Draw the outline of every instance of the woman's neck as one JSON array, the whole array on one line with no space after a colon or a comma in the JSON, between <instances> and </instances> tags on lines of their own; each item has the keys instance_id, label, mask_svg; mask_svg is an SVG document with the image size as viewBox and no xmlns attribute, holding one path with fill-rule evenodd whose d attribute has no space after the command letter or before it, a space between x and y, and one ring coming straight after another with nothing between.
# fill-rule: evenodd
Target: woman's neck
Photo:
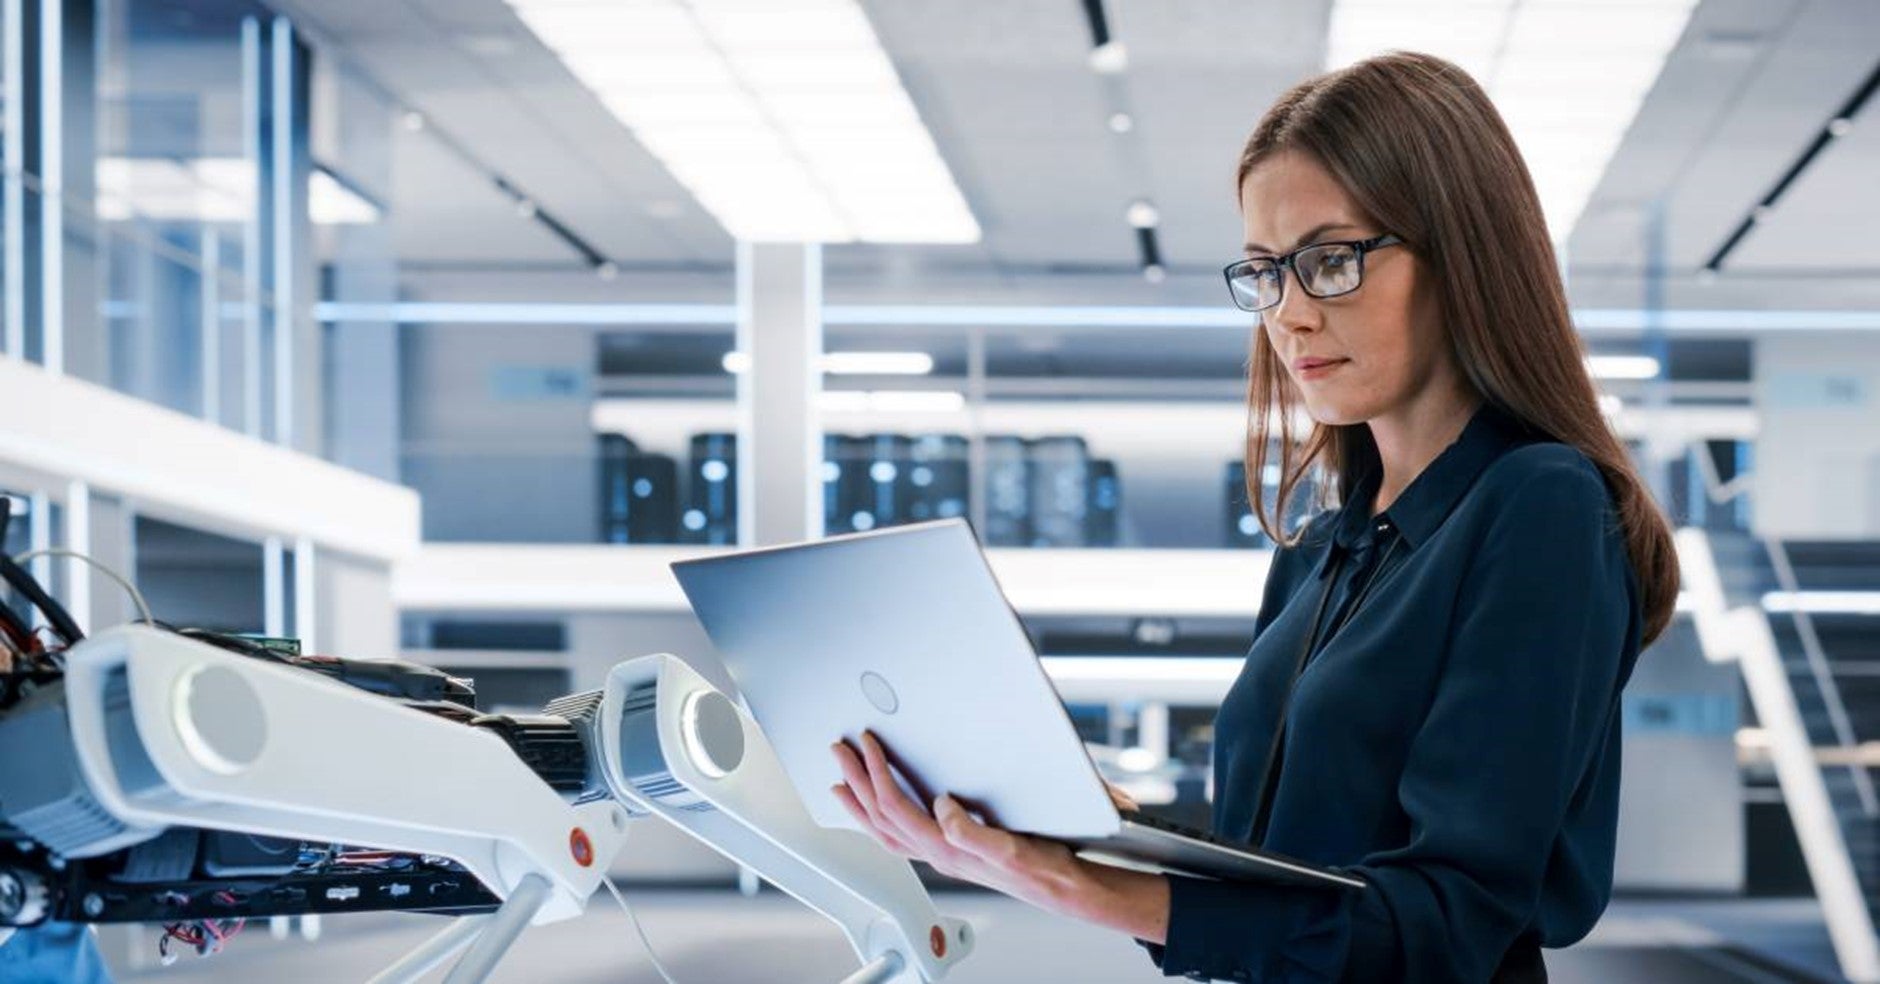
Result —
<instances>
[{"instance_id":1,"label":"woman's neck","mask_svg":"<svg viewBox=\"0 0 1880 984\"><path fill-rule=\"evenodd\" d=\"M1373 508L1373 515L1386 510L1429 464L1461 434L1481 403L1481 398L1465 385L1431 385L1407 404L1368 421L1382 464L1382 476Z\"/></svg>"}]
</instances>

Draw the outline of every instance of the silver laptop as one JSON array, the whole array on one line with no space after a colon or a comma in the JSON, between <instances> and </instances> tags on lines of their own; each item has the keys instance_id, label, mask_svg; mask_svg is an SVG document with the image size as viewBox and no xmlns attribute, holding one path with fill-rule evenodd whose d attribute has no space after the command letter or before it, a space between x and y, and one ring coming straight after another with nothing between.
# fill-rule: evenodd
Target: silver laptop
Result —
<instances>
[{"instance_id":1,"label":"silver laptop","mask_svg":"<svg viewBox=\"0 0 1880 984\"><path fill-rule=\"evenodd\" d=\"M1028 635L999 588L967 522L955 519L674 563L672 568L697 615L817 822L852 829L857 826L830 790L842 778L830 745L870 729L884 740L920 802L945 791L1002 827L1070 843L1089 859L1156 872L1360 888L1363 881L1116 807L1033 650Z\"/></svg>"}]
</instances>

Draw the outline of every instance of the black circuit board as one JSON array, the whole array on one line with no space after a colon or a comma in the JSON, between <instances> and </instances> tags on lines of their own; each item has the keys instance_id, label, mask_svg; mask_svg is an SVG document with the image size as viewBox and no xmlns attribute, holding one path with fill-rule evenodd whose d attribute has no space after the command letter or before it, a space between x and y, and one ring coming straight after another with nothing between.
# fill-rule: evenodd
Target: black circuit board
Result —
<instances>
[{"instance_id":1,"label":"black circuit board","mask_svg":"<svg viewBox=\"0 0 1880 984\"><path fill-rule=\"evenodd\" d=\"M228 919L334 913L402 911L461 915L494 911L502 902L475 878L464 872L428 869L399 872L310 873L251 878L223 878L155 884L133 884L94 878L76 865L54 876L50 901L51 919L79 923L174 922L201 919Z\"/></svg>"}]
</instances>

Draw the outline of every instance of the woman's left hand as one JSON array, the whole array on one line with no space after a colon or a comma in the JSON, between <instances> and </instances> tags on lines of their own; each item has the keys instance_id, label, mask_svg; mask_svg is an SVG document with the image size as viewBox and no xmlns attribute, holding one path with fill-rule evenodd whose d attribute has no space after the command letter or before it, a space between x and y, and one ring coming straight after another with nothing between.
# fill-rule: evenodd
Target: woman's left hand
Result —
<instances>
[{"instance_id":1,"label":"woman's left hand","mask_svg":"<svg viewBox=\"0 0 1880 984\"><path fill-rule=\"evenodd\" d=\"M858 823L890 852L927 863L944 874L988 887L1045 909L1105 924L1145 938L1161 938L1153 913L1160 898L1160 925L1166 927L1166 884L1161 877L1100 866L1080 859L1063 843L1008 831L981 821L948 794L937 797L931 810L910 798L897 782L885 748L872 733L864 733L859 750L844 740L832 746L845 780L832 790Z\"/></svg>"}]
</instances>

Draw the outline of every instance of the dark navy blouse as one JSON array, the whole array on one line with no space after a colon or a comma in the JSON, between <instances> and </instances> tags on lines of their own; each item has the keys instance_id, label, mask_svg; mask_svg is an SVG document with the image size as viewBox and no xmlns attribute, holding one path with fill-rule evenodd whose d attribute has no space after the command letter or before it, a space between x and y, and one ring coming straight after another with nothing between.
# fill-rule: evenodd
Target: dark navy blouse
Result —
<instances>
[{"instance_id":1,"label":"dark navy blouse","mask_svg":"<svg viewBox=\"0 0 1880 984\"><path fill-rule=\"evenodd\" d=\"M1215 721L1215 832L1250 843L1279 710L1327 576L1339 577L1326 609L1328 628L1373 573L1377 580L1346 623L1317 648L1292 693L1264 848L1361 876L1364 891L1300 889L1172 876L1167 944L1148 948L1165 974L1253 981L1488 981L1513 944L1565 947L1589 931L1609 901L1621 766L1619 696L1637 657L1642 627L1638 589L1608 490L1595 466L1577 450L1530 433L1512 416L1484 403L1459 437L1379 516L1370 515L1379 475L1361 477L1348 504L1314 518L1300 544L1276 551L1248 659Z\"/></svg>"}]
</instances>

